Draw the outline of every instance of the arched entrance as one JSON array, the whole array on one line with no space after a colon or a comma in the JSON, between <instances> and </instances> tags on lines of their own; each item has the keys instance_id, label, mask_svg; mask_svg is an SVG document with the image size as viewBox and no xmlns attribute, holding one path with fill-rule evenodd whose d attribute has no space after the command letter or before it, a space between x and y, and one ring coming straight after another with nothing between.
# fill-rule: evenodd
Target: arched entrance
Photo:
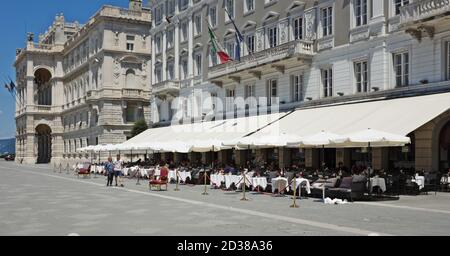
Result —
<instances>
[{"instance_id":1,"label":"arched entrance","mask_svg":"<svg viewBox=\"0 0 450 256\"><path fill-rule=\"evenodd\" d=\"M447 172L450 168L450 121L448 121L444 126L441 131L439 135L439 170Z\"/></svg>"},{"instance_id":2,"label":"arched entrance","mask_svg":"<svg viewBox=\"0 0 450 256\"><path fill-rule=\"evenodd\" d=\"M38 97L34 100L36 101L37 105L50 106L52 105L52 88L50 82L52 76L50 71L44 68L40 68L35 71L34 76L35 77L34 81L36 85L36 91L37 89L36 97Z\"/></svg>"},{"instance_id":3,"label":"arched entrance","mask_svg":"<svg viewBox=\"0 0 450 256\"><path fill-rule=\"evenodd\" d=\"M52 133L51 129L48 125L42 124L36 127L36 135L37 150L38 154L37 161L38 164L50 163L51 159L51 154L52 154L51 150L52 146L52 138L51 133Z\"/></svg>"}]
</instances>

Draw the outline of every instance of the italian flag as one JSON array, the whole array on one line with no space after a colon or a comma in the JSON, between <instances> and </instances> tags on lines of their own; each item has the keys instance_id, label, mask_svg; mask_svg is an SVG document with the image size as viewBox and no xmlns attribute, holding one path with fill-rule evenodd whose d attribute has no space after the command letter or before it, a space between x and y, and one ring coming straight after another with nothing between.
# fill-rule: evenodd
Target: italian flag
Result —
<instances>
[{"instance_id":1,"label":"italian flag","mask_svg":"<svg viewBox=\"0 0 450 256\"><path fill-rule=\"evenodd\" d=\"M212 49L211 47L212 52L218 55L222 64L232 60L228 54L225 51L222 46L218 43L217 38L210 26L208 26L209 35Z\"/></svg>"}]
</instances>

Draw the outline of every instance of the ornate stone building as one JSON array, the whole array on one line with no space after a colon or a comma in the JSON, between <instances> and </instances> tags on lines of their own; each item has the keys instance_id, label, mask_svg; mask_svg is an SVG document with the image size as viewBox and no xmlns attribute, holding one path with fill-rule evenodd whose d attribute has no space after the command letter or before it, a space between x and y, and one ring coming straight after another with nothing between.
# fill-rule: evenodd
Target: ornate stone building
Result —
<instances>
[{"instance_id":1,"label":"ornate stone building","mask_svg":"<svg viewBox=\"0 0 450 256\"><path fill-rule=\"evenodd\" d=\"M17 50L15 63L17 82L16 128L16 141L17 160L25 163L79 162L90 156L78 153L76 149L90 145L124 142L129 136L134 122L143 119L150 123L150 83L151 43L149 35L151 24L151 14L149 9L143 8L141 0L130 0L130 7L126 9L110 6L104 6L83 25L76 23L68 23L62 14L57 15L53 23L45 33L40 35L36 44L33 34L29 33L26 48Z\"/></svg>"}]
</instances>

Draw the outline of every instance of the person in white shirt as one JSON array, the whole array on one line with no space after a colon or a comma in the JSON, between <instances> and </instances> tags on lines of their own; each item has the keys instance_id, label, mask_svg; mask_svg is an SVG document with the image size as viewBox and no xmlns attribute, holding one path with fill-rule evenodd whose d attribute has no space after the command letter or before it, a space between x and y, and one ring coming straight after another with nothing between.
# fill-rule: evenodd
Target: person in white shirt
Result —
<instances>
[{"instance_id":1,"label":"person in white shirt","mask_svg":"<svg viewBox=\"0 0 450 256\"><path fill-rule=\"evenodd\" d=\"M122 178L123 176L123 171L122 173L123 165L123 160L121 160L120 155L117 155L117 159L114 163L114 172L115 180L116 184L114 185L118 186L118 182L122 188L124 186Z\"/></svg>"}]
</instances>

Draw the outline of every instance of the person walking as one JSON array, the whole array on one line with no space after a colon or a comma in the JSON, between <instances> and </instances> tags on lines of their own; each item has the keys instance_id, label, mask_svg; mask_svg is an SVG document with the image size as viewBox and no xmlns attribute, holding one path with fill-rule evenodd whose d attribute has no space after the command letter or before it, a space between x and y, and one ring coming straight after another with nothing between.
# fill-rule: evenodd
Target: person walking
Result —
<instances>
[{"instance_id":1,"label":"person walking","mask_svg":"<svg viewBox=\"0 0 450 256\"><path fill-rule=\"evenodd\" d=\"M113 179L114 177L114 166L112 162L112 158L110 156L105 164L105 170L107 177L107 186L112 186Z\"/></svg>"},{"instance_id":2,"label":"person walking","mask_svg":"<svg viewBox=\"0 0 450 256\"><path fill-rule=\"evenodd\" d=\"M118 182L122 188L124 186L122 178L123 176L123 171L122 173L123 165L123 160L121 160L120 155L117 155L116 161L114 163L114 171L115 181L115 185L118 186Z\"/></svg>"}]
</instances>

